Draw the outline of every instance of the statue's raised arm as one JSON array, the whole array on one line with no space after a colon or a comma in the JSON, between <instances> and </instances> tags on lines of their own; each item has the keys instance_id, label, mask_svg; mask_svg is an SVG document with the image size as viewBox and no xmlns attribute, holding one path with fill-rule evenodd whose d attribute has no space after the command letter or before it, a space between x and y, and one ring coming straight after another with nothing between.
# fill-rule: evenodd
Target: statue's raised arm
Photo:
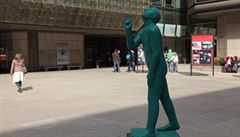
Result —
<instances>
[{"instance_id":1,"label":"statue's raised arm","mask_svg":"<svg viewBox=\"0 0 240 137\"><path fill-rule=\"evenodd\" d=\"M141 43L141 31L137 34L135 38L134 38L132 30L132 24L133 26L132 20L133 19L129 18L124 22L124 26L126 33L127 46L129 50L131 50L137 48Z\"/></svg>"}]
</instances>

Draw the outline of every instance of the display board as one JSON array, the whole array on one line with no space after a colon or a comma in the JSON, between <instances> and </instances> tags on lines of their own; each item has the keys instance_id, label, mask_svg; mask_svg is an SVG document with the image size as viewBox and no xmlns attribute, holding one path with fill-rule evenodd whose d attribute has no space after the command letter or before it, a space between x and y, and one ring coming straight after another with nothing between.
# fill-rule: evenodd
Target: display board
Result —
<instances>
[{"instance_id":1,"label":"display board","mask_svg":"<svg viewBox=\"0 0 240 137\"><path fill-rule=\"evenodd\" d=\"M211 35L194 35L196 36L192 36L192 65L209 65L209 66L213 65L213 59L214 55L213 51L213 36Z\"/></svg>"},{"instance_id":2,"label":"display board","mask_svg":"<svg viewBox=\"0 0 240 137\"><path fill-rule=\"evenodd\" d=\"M69 64L69 56L68 45L66 44L57 44L56 48L57 46L57 65L65 65Z\"/></svg>"}]
</instances>

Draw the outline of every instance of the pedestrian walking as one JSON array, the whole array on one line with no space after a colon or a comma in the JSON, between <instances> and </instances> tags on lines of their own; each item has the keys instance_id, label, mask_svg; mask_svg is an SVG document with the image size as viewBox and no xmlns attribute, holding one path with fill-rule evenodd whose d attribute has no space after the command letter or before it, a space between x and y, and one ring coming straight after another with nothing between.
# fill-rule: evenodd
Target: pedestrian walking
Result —
<instances>
[{"instance_id":1,"label":"pedestrian walking","mask_svg":"<svg viewBox=\"0 0 240 137\"><path fill-rule=\"evenodd\" d=\"M173 72L173 62L172 59L173 61L173 56L174 54L170 48L167 54L168 66L170 72Z\"/></svg>"},{"instance_id":2,"label":"pedestrian walking","mask_svg":"<svg viewBox=\"0 0 240 137\"><path fill-rule=\"evenodd\" d=\"M130 59L132 71L135 71L135 54L133 50L131 50L131 59Z\"/></svg>"},{"instance_id":3,"label":"pedestrian walking","mask_svg":"<svg viewBox=\"0 0 240 137\"><path fill-rule=\"evenodd\" d=\"M128 65L128 67L127 71L130 72L132 71L131 56L131 52L127 52L126 57L126 61Z\"/></svg>"},{"instance_id":4,"label":"pedestrian walking","mask_svg":"<svg viewBox=\"0 0 240 137\"><path fill-rule=\"evenodd\" d=\"M16 85L18 89L17 91L20 93L22 92L21 90L23 82L24 74L25 73L27 72L26 67L24 63L24 59L22 59L21 54L17 53L15 56L15 57L12 61L10 72L11 75L13 75L13 81Z\"/></svg>"},{"instance_id":5,"label":"pedestrian walking","mask_svg":"<svg viewBox=\"0 0 240 137\"><path fill-rule=\"evenodd\" d=\"M114 69L113 72L119 72L120 70L120 57L117 49L115 49L114 53L112 55L114 65L113 68Z\"/></svg>"},{"instance_id":6,"label":"pedestrian walking","mask_svg":"<svg viewBox=\"0 0 240 137\"><path fill-rule=\"evenodd\" d=\"M122 72L120 71L121 61L120 50L118 50L118 60L119 64L118 68L118 72Z\"/></svg>"},{"instance_id":7,"label":"pedestrian walking","mask_svg":"<svg viewBox=\"0 0 240 137\"><path fill-rule=\"evenodd\" d=\"M173 63L173 72L178 72L178 64L179 60L177 52L174 52L173 61L172 59Z\"/></svg>"}]
</instances>

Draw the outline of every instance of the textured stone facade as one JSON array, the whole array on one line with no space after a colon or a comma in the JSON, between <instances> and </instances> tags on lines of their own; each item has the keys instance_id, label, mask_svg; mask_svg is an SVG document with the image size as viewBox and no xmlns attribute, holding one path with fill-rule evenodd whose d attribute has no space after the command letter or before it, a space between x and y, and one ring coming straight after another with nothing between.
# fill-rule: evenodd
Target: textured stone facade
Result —
<instances>
[{"instance_id":1,"label":"textured stone facade","mask_svg":"<svg viewBox=\"0 0 240 137\"><path fill-rule=\"evenodd\" d=\"M224 57L228 55L240 57L240 12L232 14L227 14L223 16L218 18L217 31L217 35L218 39L217 44L217 56Z\"/></svg>"},{"instance_id":2,"label":"textured stone facade","mask_svg":"<svg viewBox=\"0 0 240 137\"><path fill-rule=\"evenodd\" d=\"M51 27L55 26L62 27L84 28L104 29L113 30L123 30L122 24L125 19L129 16L133 17L134 22L133 29L136 30L144 23L141 19L141 14L144 8L148 7L150 3L148 0L143 0L139 1L133 0L128 0L124 2L118 0L104 1L89 1L87 0L75 1L69 0L69 2L61 0L43 0L45 1L37 0L0 0L0 23L7 23L22 24L35 25L42 26L42 25Z\"/></svg>"},{"instance_id":3,"label":"textured stone facade","mask_svg":"<svg viewBox=\"0 0 240 137\"><path fill-rule=\"evenodd\" d=\"M57 64L57 45L62 44L66 45L68 49L69 61L69 65L83 65L84 63L84 36L80 34L60 33L53 33L43 32L39 32L38 35L38 40L39 46L38 44L39 50L39 65L42 66L56 66Z\"/></svg>"}]
</instances>

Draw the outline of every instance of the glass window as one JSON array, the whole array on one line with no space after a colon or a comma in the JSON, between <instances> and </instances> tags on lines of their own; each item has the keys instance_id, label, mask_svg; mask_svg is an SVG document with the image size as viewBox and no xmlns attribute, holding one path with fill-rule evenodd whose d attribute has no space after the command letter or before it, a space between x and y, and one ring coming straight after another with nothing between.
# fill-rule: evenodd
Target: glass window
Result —
<instances>
[{"instance_id":1,"label":"glass window","mask_svg":"<svg viewBox=\"0 0 240 137\"><path fill-rule=\"evenodd\" d=\"M216 35L216 28L209 28L208 34L215 35Z\"/></svg>"},{"instance_id":2,"label":"glass window","mask_svg":"<svg viewBox=\"0 0 240 137\"><path fill-rule=\"evenodd\" d=\"M198 27L196 26L195 25L193 35L197 35L198 33Z\"/></svg>"},{"instance_id":3,"label":"glass window","mask_svg":"<svg viewBox=\"0 0 240 137\"><path fill-rule=\"evenodd\" d=\"M84 8L88 8L89 6L89 1L82 1L82 5Z\"/></svg>"},{"instance_id":4,"label":"glass window","mask_svg":"<svg viewBox=\"0 0 240 137\"><path fill-rule=\"evenodd\" d=\"M73 5L76 6L80 6L80 1L78 0L73 0Z\"/></svg>"},{"instance_id":5,"label":"glass window","mask_svg":"<svg viewBox=\"0 0 240 137\"><path fill-rule=\"evenodd\" d=\"M165 24L164 27L164 36L169 37L175 37L175 33L176 25L172 24Z\"/></svg>"},{"instance_id":6,"label":"glass window","mask_svg":"<svg viewBox=\"0 0 240 137\"><path fill-rule=\"evenodd\" d=\"M98 4L98 9L101 10L106 10L104 8L105 4L104 1L99 1Z\"/></svg>"},{"instance_id":7,"label":"glass window","mask_svg":"<svg viewBox=\"0 0 240 137\"><path fill-rule=\"evenodd\" d=\"M93 9L97 7L97 1L95 0L89 0L90 4L90 8L94 8Z\"/></svg>"},{"instance_id":8,"label":"glass window","mask_svg":"<svg viewBox=\"0 0 240 137\"><path fill-rule=\"evenodd\" d=\"M185 37L186 36L187 26L181 25L177 25L176 36L179 37Z\"/></svg>"},{"instance_id":9,"label":"glass window","mask_svg":"<svg viewBox=\"0 0 240 137\"><path fill-rule=\"evenodd\" d=\"M198 34L204 35L208 34L208 28L206 27L199 27L199 31Z\"/></svg>"},{"instance_id":10,"label":"glass window","mask_svg":"<svg viewBox=\"0 0 240 137\"><path fill-rule=\"evenodd\" d=\"M175 3L174 2L175 8L179 8L177 9L181 8L181 6L182 0L176 0L174 1Z\"/></svg>"},{"instance_id":11,"label":"glass window","mask_svg":"<svg viewBox=\"0 0 240 137\"><path fill-rule=\"evenodd\" d=\"M105 1L104 6L105 4L105 8L103 9L107 10L111 10L111 1L109 0L103 0Z\"/></svg>"},{"instance_id":12,"label":"glass window","mask_svg":"<svg viewBox=\"0 0 240 137\"><path fill-rule=\"evenodd\" d=\"M162 35L163 35L163 32L164 24L160 23L155 24L157 25Z\"/></svg>"}]
</instances>

